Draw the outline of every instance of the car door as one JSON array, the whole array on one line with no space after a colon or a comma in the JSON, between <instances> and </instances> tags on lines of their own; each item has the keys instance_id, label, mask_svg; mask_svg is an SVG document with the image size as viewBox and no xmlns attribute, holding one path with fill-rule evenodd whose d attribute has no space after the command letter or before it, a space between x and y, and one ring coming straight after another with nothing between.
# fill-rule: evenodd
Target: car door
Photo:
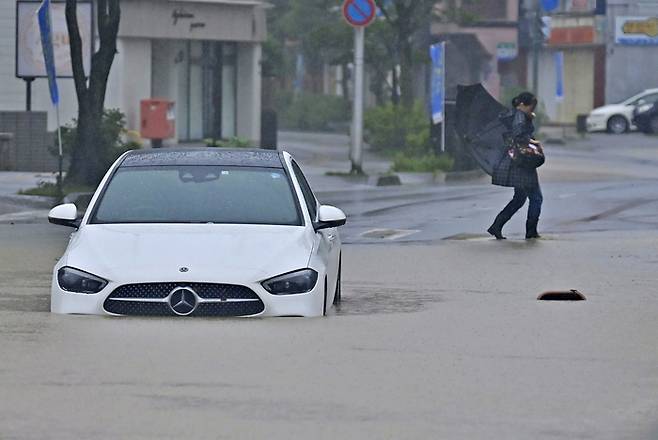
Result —
<instances>
[{"instance_id":1,"label":"car door","mask_svg":"<svg viewBox=\"0 0 658 440\"><path fill-rule=\"evenodd\" d=\"M644 111L651 107L654 103L658 102L658 93L649 93L638 98L626 105L628 114L627 116L629 120L633 126L632 129L637 129L634 123L634 120L637 113Z\"/></svg>"},{"instance_id":2,"label":"car door","mask_svg":"<svg viewBox=\"0 0 658 440\"><path fill-rule=\"evenodd\" d=\"M321 230L316 232L317 251L319 256L325 263L327 270L328 280L327 305L332 303L336 285L340 249L339 242L338 232L336 228L330 228ZM318 221L318 210L320 205L300 167L293 159L291 162L294 173L302 191L311 220Z\"/></svg>"}]
</instances>

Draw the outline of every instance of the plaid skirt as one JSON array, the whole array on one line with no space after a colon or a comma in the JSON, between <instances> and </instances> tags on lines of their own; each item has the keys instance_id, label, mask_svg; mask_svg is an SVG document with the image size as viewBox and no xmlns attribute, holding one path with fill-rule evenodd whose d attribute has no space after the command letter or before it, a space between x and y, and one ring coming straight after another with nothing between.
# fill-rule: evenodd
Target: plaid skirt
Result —
<instances>
[{"instance_id":1,"label":"plaid skirt","mask_svg":"<svg viewBox=\"0 0 658 440\"><path fill-rule=\"evenodd\" d=\"M494 169L492 179L492 183L499 186L519 188L525 188L532 189L539 186L539 181L537 171L536 169L521 168L515 164L510 156L506 154Z\"/></svg>"}]
</instances>

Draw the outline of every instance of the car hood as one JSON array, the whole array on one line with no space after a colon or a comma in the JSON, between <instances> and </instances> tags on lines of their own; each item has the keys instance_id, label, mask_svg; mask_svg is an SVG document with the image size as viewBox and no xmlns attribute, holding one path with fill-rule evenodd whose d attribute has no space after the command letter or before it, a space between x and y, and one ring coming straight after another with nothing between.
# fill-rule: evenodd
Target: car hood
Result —
<instances>
[{"instance_id":1,"label":"car hood","mask_svg":"<svg viewBox=\"0 0 658 440\"><path fill-rule=\"evenodd\" d=\"M63 264L80 269L118 283L194 281L217 282L235 284L260 281L280 274L307 267L313 247L313 236L304 227L257 225L195 225L86 225L73 235Z\"/></svg>"},{"instance_id":2,"label":"car hood","mask_svg":"<svg viewBox=\"0 0 658 440\"><path fill-rule=\"evenodd\" d=\"M612 104L596 108L590 112L591 115L610 115L616 113L624 114L627 113L632 113L634 107L630 106L627 106L619 104Z\"/></svg>"}]
</instances>

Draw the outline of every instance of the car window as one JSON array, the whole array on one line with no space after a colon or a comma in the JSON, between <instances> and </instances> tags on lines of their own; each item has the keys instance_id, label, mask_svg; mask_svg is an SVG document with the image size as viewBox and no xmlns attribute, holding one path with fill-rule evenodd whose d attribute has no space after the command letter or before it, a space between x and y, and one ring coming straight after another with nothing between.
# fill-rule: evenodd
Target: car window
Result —
<instances>
[{"instance_id":1,"label":"car window","mask_svg":"<svg viewBox=\"0 0 658 440\"><path fill-rule=\"evenodd\" d=\"M654 94L648 95L643 98L642 98L646 104L653 104L657 102L658 102L658 93Z\"/></svg>"},{"instance_id":2,"label":"car window","mask_svg":"<svg viewBox=\"0 0 658 440\"><path fill-rule=\"evenodd\" d=\"M317 207L318 203L301 169L295 161L292 161L292 166L295 174L299 183L307 205L311 219L316 221L317 217Z\"/></svg>"},{"instance_id":3,"label":"car window","mask_svg":"<svg viewBox=\"0 0 658 440\"><path fill-rule=\"evenodd\" d=\"M658 102L658 93L656 94L652 94L641 96L631 102L627 105L635 106L647 104L652 104L656 102Z\"/></svg>"},{"instance_id":4,"label":"car window","mask_svg":"<svg viewBox=\"0 0 658 440\"><path fill-rule=\"evenodd\" d=\"M195 166L160 166L156 167L131 167L119 168L105 189L92 217L91 223L213 223L287 225L301 226L301 220L290 181L283 169L245 167Z\"/></svg>"}]
</instances>

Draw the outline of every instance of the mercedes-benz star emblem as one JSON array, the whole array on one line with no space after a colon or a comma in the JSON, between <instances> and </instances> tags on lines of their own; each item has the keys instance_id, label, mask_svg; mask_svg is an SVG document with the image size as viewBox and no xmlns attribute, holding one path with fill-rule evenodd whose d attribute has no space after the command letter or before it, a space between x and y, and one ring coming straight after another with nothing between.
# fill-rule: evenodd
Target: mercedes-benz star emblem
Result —
<instances>
[{"instance_id":1,"label":"mercedes-benz star emblem","mask_svg":"<svg viewBox=\"0 0 658 440\"><path fill-rule=\"evenodd\" d=\"M186 316L192 314L195 310L198 304L197 295L190 288L177 288L172 291L169 296L169 304L172 311L180 316Z\"/></svg>"}]
</instances>

